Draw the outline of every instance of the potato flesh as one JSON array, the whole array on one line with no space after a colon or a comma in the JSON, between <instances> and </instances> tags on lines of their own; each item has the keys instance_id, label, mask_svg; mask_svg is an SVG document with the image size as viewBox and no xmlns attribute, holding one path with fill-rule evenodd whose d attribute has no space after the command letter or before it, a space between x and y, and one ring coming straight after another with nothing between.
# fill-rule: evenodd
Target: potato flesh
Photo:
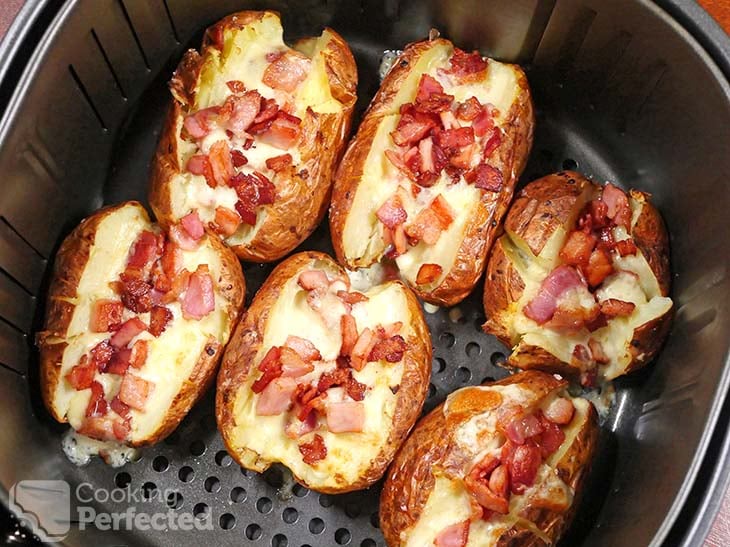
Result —
<instances>
[{"instance_id":1,"label":"potato flesh","mask_svg":"<svg viewBox=\"0 0 730 547\"><path fill-rule=\"evenodd\" d=\"M549 543L549 538L531 522L519 516L528 505L531 498L539 494L541 488L559 488L558 483L568 490L571 500L574 492L556 476L555 468L568 452L588 420L590 403L582 399L572 399L576 410L573 421L564 429L565 441L561 446L547 461L542 463L534 484L521 495L510 496L509 514L495 515L489 521L475 520L471 522L467 547L482 547L496 544L501 535L514 526L529 530ZM418 520L410 530L401 533L401 540L406 547L419 547L433 544L436 537L446 527L472 518L470 495L462 483L437 472L434 486ZM496 420L495 412L490 411L474 417L459 427L454 436L460 449L481 456L492 451L498 450L503 440L497 432L493 437L494 447L476 443L477 438L485 438L483 431L493 431ZM515 385L507 386L484 386L470 389L488 389L500 391L505 401L509 400L517 403L526 396L525 389ZM552 394L541 406L545 408L557 394ZM438 438L432 442L441 442Z\"/></svg>"},{"instance_id":2,"label":"potato flesh","mask_svg":"<svg viewBox=\"0 0 730 547\"><path fill-rule=\"evenodd\" d=\"M309 107L315 112L325 114L342 112L342 104L332 97L323 52L333 37L326 29L321 36L304 41L301 48L303 53L312 59L312 66L306 78L298 87L294 95L267 87L261 79L269 63L265 56L270 53L290 51L283 40L281 23L273 14L266 14L261 21L250 24L238 31L229 29L224 33L224 53L214 48L209 49L197 83L193 111L222 104L232 92L225 83L232 80L242 81L247 89L256 89L263 97L276 99L278 105L289 103L294 106L293 114L303 120ZM214 220L216 207L221 206L234 211L238 197L234 189L227 187L210 188L203 175L194 175L184 170L190 157L197 153L207 154L211 145L220 140L228 140L234 148L242 149L243 141L236 138L230 139L220 127L212 132L202 141L202 152L198 151L195 144L179 138L183 120L179 118L177 125L179 163L184 169L171 180L171 208L174 218L180 218L196 208L202 221L206 224ZM239 170L248 174L258 171L268 176L276 186L279 182L265 165L266 159L288 153L292 156L293 166L302 162L299 148L282 150L258 141L244 153L249 162ZM229 245L247 245L253 240L267 217L265 206L258 208L255 226L241 224L235 234L225 239Z\"/></svg>"},{"instance_id":3,"label":"potato flesh","mask_svg":"<svg viewBox=\"0 0 730 547\"><path fill-rule=\"evenodd\" d=\"M614 268L634 273L636 281L629 282L624 276L617 280L608 279L603 285L603 292L598 291L599 301L603 295L635 303L636 307L633 313L626 317L617 317L609 321L608 325L591 333L586 329L570 334L551 330L541 326L524 315L522 311L537 293L541 282L559 262L558 254L567 234L562 228L557 228L538 257L524 252L524 245L518 250L519 238L514 235L502 238L505 251L526 284L520 299L511 306L513 340L521 346L537 346L545 349L565 363L571 363L574 348L579 344L586 346L590 337L599 341L610 361L602 370L602 375L609 380L621 375L633 359L630 346L634 331L646 323L667 313L672 307L671 298L661 296L658 281L640 250L634 255L613 258ZM632 209L632 227L638 219L643 205L631 197L629 201ZM618 240L630 237L624 228L614 228L614 237Z\"/></svg>"},{"instance_id":4,"label":"potato flesh","mask_svg":"<svg viewBox=\"0 0 730 547\"><path fill-rule=\"evenodd\" d=\"M438 78L437 70L449 67L449 59L454 48L444 45L439 45L432 48L418 59L396 96L392 108L381 120L371 145L343 232L343 250L348 263L356 267L366 267L380 260L386 249L382 239L383 226L376 216L377 209L395 193L400 182L404 182L408 190L411 184L384 155L384 150L394 147L390 134L396 127L400 116L398 112L400 105L413 101L422 74L427 73ZM396 259L402 277L414 286L421 264L439 264L443 273L426 288L438 286L452 268L467 227L481 198L481 191L462 179L454 185L446 174L442 173L437 182L430 188L423 188L415 199L409 190L401 194L403 205L410 221L440 193L458 216L434 245L418 244ZM450 85L441 79L445 93L455 95L455 101L464 101L475 95L482 104L491 103L501 112L495 120L497 126L501 127L519 93L517 73L512 67L490 59L486 78L482 83L456 86Z\"/></svg>"},{"instance_id":5,"label":"potato flesh","mask_svg":"<svg viewBox=\"0 0 730 547\"><path fill-rule=\"evenodd\" d=\"M397 397L390 388L400 385L404 363L370 362L360 371L353 371L354 378L369 387L364 400L366 415L364 429L361 433L332 433L326 430L317 431L323 438L328 453L325 459L312 466L304 463L296 441L284 435L287 420L296 418L285 413L275 416L260 416L256 414L256 403L258 396L251 391L251 384L261 375L255 368L268 350L261 350L252 364L253 372L237 392L234 408L235 425L231 436L233 446L246 448L258 454L260 459L266 462L281 462L292 470L295 475L314 488L334 488L352 483L363 476L386 443L391 430ZM334 329L328 329L319 315L306 304L306 292L298 287L296 277L287 282L272 309L265 330L262 348L283 345L289 335L295 335L310 340L320 351L324 360L333 361L339 353L341 337L339 326ZM356 319L358 331L398 321L404 322L400 334L407 339L412 333L407 301L401 285L389 283L367 291L369 301L353 305L352 314ZM300 438L299 442L310 442L312 434ZM251 466L257 465L256 460L252 455ZM314 377L320 373L315 370Z\"/></svg>"},{"instance_id":6,"label":"potato flesh","mask_svg":"<svg viewBox=\"0 0 730 547\"><path fill-rule=\"evenodd\" d=\"M76 305L65 340L68 344L63 356L59 381L56 386L53 403L58 415L66 416L71 426L77 429L82 425L90 395L90 389L76 391L64 377L94 345L110 337L110 333L93 333L88 331L92 303L99 298L119 299L109 285L125 269L129 249L141 231L153 229L153 225L142 215L139 207L129 205L111 214L100 222L87 264L77 290L77 297L71 302ZM167 305L175 317L158 339L146 331L134 338L148 340L148 356L144 367L134 370L135 375L155 383L155 387L147 401L144 411L132 410L130 441L135 442L148 438L162 425L172 401L193 369L211 336L223 344L228 338L230 328L227 312L227 302L216 291L215 298L215 310L199 321L183 319L179 302ZM208 264L214 282L220 278L221 264L217 253L204 243L197 252L183 252L184 268L194 272L199 264ZM103 385L106 397L110 401L119 390L121 375L97 373L95 379ZM149 312L138 316L149 325ZM137 315L125 309L124 319Z\"/></svg>"}]
</instances>

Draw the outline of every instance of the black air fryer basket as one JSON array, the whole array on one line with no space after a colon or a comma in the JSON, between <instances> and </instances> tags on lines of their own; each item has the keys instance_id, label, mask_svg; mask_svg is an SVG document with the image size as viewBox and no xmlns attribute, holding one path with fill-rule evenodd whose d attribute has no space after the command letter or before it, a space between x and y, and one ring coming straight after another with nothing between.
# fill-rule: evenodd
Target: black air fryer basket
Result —
<instances>
[{"instance_id":1,"label":"black air fryer basket","mask_svg":"<svg viewBox=\"0 0 730 547\"><path fill-rule=\"evenodd\" d=\"M319 33L326 24L341 33L351 45L360 68L359 113L378 89L378 66L383 52L423 38L434 28L461 47L524 65L537 107L536 139L523 182L566 168L652 193L671 233L675 319L667 344L653 367L616 383L616 401L602 427L597 459L576 520L563 544L592 546L700 544L710 526L727 483L730 408L724 403L730 377L730 227L730 39L693 3L677 0L486 0L442 1L216 0L29 0L0 48L0 359L0 496L5 503L12 485L23 479L58 479L108 490L123 489L138 501L92 502L98 512L122 512L136 502L138 512L186 511L211 520L211 531L80 531L72 521L66 545L159 545L384 546L377 519L379 484L366 491L337 496L321 495L294 484L278 467L260 475L240 469L229 457L216 430L213 393L206 395L169 439L144 451L141 459L116 470L97 460L80 469L67 462L60 445L64 428L52 421L40 402L37 355L31 343L41 321L49 268L60 241L85 216L104 204L146 197L149 167L169 98L166 82L185 48L198 46L205 27L235 10L271 8L280 11L288 40ZM425 410L430 410L455 388L506 375L497 365L507 350L480 329L483 319L480 286L458 309L426 314L434 341L433 377ZM246 264L250 298L272 267ZM331 251L325 223L301 248Z\"/></svg>"}]
</instances>

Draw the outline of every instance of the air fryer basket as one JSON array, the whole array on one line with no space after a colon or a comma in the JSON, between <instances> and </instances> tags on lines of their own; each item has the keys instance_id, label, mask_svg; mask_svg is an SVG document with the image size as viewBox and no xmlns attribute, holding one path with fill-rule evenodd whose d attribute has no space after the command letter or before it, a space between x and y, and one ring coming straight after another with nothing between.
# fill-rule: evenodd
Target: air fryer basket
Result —
<instances>
[{"instance_id":1,"label":"air fryer basket","mask_svg":"<svg viewBox=\"0 0 730 547\"><path fill-rule=\"evenodd\" d=\"M671 335L658 361L646 371L617 383L616 402L603 426L598 457L577 520L565 542L574 545L658 545L667 538L684 505L683 518L695 518L685 504L693 486L702 494L704 486L694 479L715 476L713 461L701 465L715 432L713 451L720 451L727 417L721 412L729 377L730 303L730 231L725 217L730 209L730 89L726 78L694 38L658 6L645 0L465 0L461 1L325 0L248 2L232 0L69 0L59 9L57 2L31 1L22 13L37 23L16 39L39 38L33 54L1 69L0 101L9 100L0 125L0 380L0 495L21 479L65 479L74 488L85 481L99 488L143 492L138 511L163 512L169 508L212 516L213 530L200 532L158 531L82 532L72 525L67 544L197 545L208 544L383 546L377 519L378 488L339 496L321 495L290 484L280 468L258 475L233 465L216 430L212 392L199 403L172 436L158 446L145 450L142 459L115 471L97 460L80 469L67 462L59 446L63 428L52 422L40 403L33 333L40 323L48 266L61 239L84 216L105 203L146 196L147 173L168 99L166 81L185 47L197 47L204 27L234 10L272 8L281 12L288 39L315 33L327 24L343 34L355 52L360 72L360 111L377 89L377 68L382 52L425 37L433 26L460 46L526 65L537 108L536 143L522 182L565 168L576 168L602 181L608 179L651 192L671 232L676 317ZM480 286L460 307L427 315L434 342L433 377L425 410L430 410L454 389L507 374L495 365L507 350L480 330L483 318ZM245 265L250 298L272 266ZM325 225L301 246L331 251ZM123 512L130 502L97 504L97 511ZM10 70L23 71L11 90L6 84ZM673 531L672 544L683 536Z\"/></svg>"}]
</instances>

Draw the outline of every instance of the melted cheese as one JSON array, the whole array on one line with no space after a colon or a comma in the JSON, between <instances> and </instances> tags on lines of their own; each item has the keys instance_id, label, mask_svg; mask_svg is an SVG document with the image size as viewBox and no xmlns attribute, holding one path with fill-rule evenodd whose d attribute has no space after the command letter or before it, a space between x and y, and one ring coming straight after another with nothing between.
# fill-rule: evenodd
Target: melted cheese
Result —
<instances>
[{"instance_id":1,"label":"melted cheese","mask_svg":"<svg viewBox=\"0 0 730 547\"><path fill-rule=\"evenodd\" d=\"M134 206L127 206L107 216L100 222L87 264L82 275L74 302L76 306L67 333L66 341L68 345L63 356L59 381L55 388L54 405L59 415L66 416L72 427L79 428L84 420L86 407L90 397L90 389L77 391L65 380L65 376L91 348L111 335L107 333L93 333L88 331L92 303L99 298L119 299L108 283L116 279L125 268L129 249L141 231L154 229L141 208ZM138 441L149 437L161 426L167 415L167 410L191 373L210 336L223 344L229 338L230 328L227 312L228 302L216 290L215 297L215 310L199 321L184 319L179 302L167 305L175 317L157 339L145 330L133 340L144 339L148 341L148 356L143 368L133 371L136 375L155 384L143 411L131 410L131 441ZM190 271L195 271L200 264L208 264L215 287L221 273L220 255L205 241L195 252L183 251L183 265ZM96 378L104 387L106 399L110 401L118 391L122 380L119 375L97 373ZM138 315L145 324L149 324L149 312ZM130 310L125 310L124 320L134 315Z\"/></svg>"},{"instance_id":2,"label":"melted cheese","mask_svg":"<svg viewBox=\"0 0 730 547\"><path fill-rule=\"evenodd\" d=\"M392 426L397 396L389 389L400 384L403 371L403 362L394 364L381 361L368 363L362 370L353 372L355 379L368 386L364 400L366 417L363 431L359 433L332 433L323 428L317 431L323 438L328 453L325 459L312 466L304 463L297 442L284 435L284 429L289 419L295 419L288 413L272 416L258 416L255 409L258 396L251 391L251 384L260 374L253 373L238 390L234 406L235 426L232 433L233 445L255 451L264 462L281 462L308 484L323 488L354 482L368 469L387 441ZM283 345L289 334L309 339L319 350L326 362L337 358L341 340L339 325L329 329L320 315L314 312L306 302L306 292L299 287L295 276L285 284L269 315L261 348ZM364 293L370 298L367 302L355 304L352 309L359 331L379 325L402 321L404 325L400 333L406 339L411 333L406 297L401 286L394 283L387 283ZM254 370L266 351L260 350L252 366ZM313 433L300 438L299 442L310 442ZM262 465L251 461L252 466Z\"/></svg>"},{"instance_id":3,"label":"melted cheese","mask_svg":"<svg viewBox=\"0 0 730 547\"><path fill-rule=\"evenodd\" d=\"M376 217L377 209L395 193L401 182L408 190L411 185L384 155L384 150L394 147L389 133L395 130L400 116L398 112L400 105L414 100L421 75L427 73L440 80L445 93L455 95L455 101L463 101L473 96L483 104L490 103L500 111L494 122L501 128L519 91L517 73L512 66L490 60L485 80L474 84L454 86L437 71L448 67L453 48L441 44L432 48L418 59L392 102L391 110L386 112L379 124L373 139L343 232L343 248L348 261L358 267L366 267L382 258L385 248L382 238L383 227ZM468 225L479 203L482 192L462 179L454 185L446 174L442 173L437 182L430 188L423 188L415 199L409 191L402 193L403 206L410 221L440 193L457 215L454 221L434 245L418 244L396 260L403 278L414 285L421 265L427 263L441 265L443 274L425 289L439 285L451 270Z\"/></svg>"}]
</instances>

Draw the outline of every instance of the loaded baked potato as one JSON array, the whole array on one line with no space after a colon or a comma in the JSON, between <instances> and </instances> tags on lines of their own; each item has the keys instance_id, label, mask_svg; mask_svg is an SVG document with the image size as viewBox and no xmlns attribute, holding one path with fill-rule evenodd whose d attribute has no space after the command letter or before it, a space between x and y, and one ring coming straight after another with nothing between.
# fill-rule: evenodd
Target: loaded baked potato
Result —
<instances>
[{"instance_id":1,"label":"loaded baked potato","mask_svg":"<svg viewBox=\"0 0 730 547\"><path fill-rule=\"evenodd\" d=\"M592 386L598 377L612 379L642 367L656 354L669 329L672 306L669 296L670 280L668 237L659 212L650 204L648 194L633 190L627 194L610 183L602 187L575 172L563 172L533 181L520 192L505 220L505 233L496 242L488 264L484 293L485 331L495 335L513 350L507 361L508 365L524 369L537 368L581 378L583 385Z\"/></svg>"},{"instance_id":2,"label":"loaded baked potato","mask_svg":"<svg viewBox=\"0 0 730 547\"><path fill-rule=\"evenodd\" d=\"M533 545L554 544L571 521L583 481L595 450L598 432L597 415L593 406L584 399L570 397L566 392L567 382L539 371L527 371L494 383L460 389L450 395L445 402L420 421L397 455L388 473L380 503L380 525L389 547L421 547L433 545L444 547L481 547L495 545Z\"/></svg>"},{"instance_id":3,"label":"loaded baked potato","mask_svg":"<svg viewBox=\"0 0 730 547\"><path fill-rule=\"evenodd\" d=\"M39 335L42 397L51 415L60 422L67 422L83 436L138 446L157 442L172 432L213 379L223 349L238 319L246 286L238 259L215 235L206 233L201 222L190 215L166 232L152 224L144 208L135 201L100 210L86 219L64 240L57 255L48 298L44 329Z\"/></svg>"},{"instance_id":4,"label":"loaded baked potato","mask_svg":"<svg viewBox=\"0 0 730 547\"><path fill-rule=\"evenodd\" d=\"M291 48L284 44L279 16L271 11L243 11L224 18L206 31L201 53L191 49L185 54L170 83L173 99L152 169L150 204L162 225L169 225L195 211L204 223L221 236L242 260L271 261L282 257L304 240L321 221L329 201L333 172L343 150L356 97L357 72L353 56L344 40L329 28L319 37L300 40Z\"/></svg>"},{"instance_id":5,"label":"loaded baked potato","mask_svg":"<svg viewBox=\"0 0 730 547\"><path fill-rule=\"evenodd\" d=\"M261 472L277 461L289 467L298 481L319 492L338 493L364 488L381 478L394 454L420 414L429 383L431 367L431 339L417 299L400 281L389 281L361 293L352 289L345 271L328 256L317 252L298 253L278 265L259 291L226 350L217 385L216 416L227 450L242 467Z\"/></svg>"},{"instance_id":6,"label":"loaded baked potato","mask_svg":"<svg viewBox=\"0 0 730 547\"><path fill-rule=\"evenodd\" d=\"M532 104L526 78L520 68L460 50L447 40L436 39L409 45L392 66L372 102L337 171L330 214L332 240L338 260L349 269L365 268L383 259L394 259L402 277L422 298L430 303L451 306L469 295L484 269L486 256L530 150L534 123Z\"/></svg>"}]
</instances>

